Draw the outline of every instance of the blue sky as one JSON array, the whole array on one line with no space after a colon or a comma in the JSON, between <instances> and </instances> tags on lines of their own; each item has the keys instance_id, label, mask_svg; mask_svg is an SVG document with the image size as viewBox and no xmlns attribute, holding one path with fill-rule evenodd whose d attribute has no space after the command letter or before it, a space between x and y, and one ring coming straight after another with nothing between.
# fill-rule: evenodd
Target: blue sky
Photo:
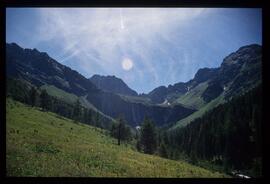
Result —
<instances>
[{"instance_id":1,"label":"blue sky","mask_svg":"<svg viewBox=\"0 0 270 184\"><path fill-rule=\"evenodd\" d=\"M227 8L6 8L6 43L15 42L24 48L36 48L40 51L46 52L53 58L59 62L72 68L88 78L95 74L106 75L114 75L122 79L133 89L140 93L146 93L161 85L167 86L179 82L185 82L192 79L199 68L220 66L223 58L240 47L246 45L256 43L261 45L262 39L262 24L261 9Z\"/></svg>"}]
</instances>

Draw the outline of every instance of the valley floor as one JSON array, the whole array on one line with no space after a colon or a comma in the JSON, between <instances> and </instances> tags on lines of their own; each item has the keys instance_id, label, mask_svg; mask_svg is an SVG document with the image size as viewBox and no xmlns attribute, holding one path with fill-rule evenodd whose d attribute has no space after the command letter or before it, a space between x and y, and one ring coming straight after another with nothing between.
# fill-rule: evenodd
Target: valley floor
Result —
<instances>
[{"instance_id":1,"label":"valley floor","mask_svg":"<svg viewBox=\"0 0 270 184\"><path fill-rule=\"evenodd\" d=\"M53 176L94 177L189 177L230 177L224 174L210 171L184 162L165 159L157 156L149 155L137 152L131 145L116 145L117 141L109 136L106 131L94 127L79 123L74 123L73 121L50 112L44 112L35 107L33 108L8 98L6 104L6 162L7 176Z\"/></svg>"}]
</instances>

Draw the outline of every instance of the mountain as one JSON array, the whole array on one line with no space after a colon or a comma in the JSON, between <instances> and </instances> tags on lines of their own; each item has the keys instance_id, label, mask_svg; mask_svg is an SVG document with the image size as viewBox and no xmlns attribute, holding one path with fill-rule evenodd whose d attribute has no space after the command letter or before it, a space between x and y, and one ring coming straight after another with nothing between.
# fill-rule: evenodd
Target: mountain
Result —
<instances>
[{"instance_id":1,"label":"mountain","mask_svg":"<svg viewBox=\"0 0 270 184\"><path fill-rule=\"evenodd\" d=\"M222 62L220 67L216 68L203 68L198 70L193 79L185 83L181 82L167 87L163 86L156 88L146 95L148 97L155 103L162 103L167 101L173 104L182 104L188 107L192 108L199 109L221 95L223 95L226 100L234 96L244 92L251 88L256 84L261 81L261 59L262 55L261 46L256 44L252 44L240 48L235 52L224 58L223 62Z\"/></svg>"},{"instance_id":2,"label":"mountain","mask_svg":"<svg viewBox=\"0 0 270 184\"><path fill-rule=\"evenodd\" d=\"M76 71L71 69L70 68L59 63L46 54L48 53L40 52L36 49L24 49L19 46L15 43L6 44L6 72L8 76L16 78L21 78L26 80L38 86L38 87L47 84L56 86L58 88L70 93L80 96L84 95L90 91L94 91L97 90L96 86L83 76Z\"/></svg>"},{"instance_id":3,"label":"mountain","mask_svg":"<svg viewBox=\"0 0 270 184\"><path fill-rule=\"evenodd\" d=\"M175 122L195 112L195 110L185 107L180 104L171 106L151 105L142 103L132 102L116 94L102 91L103 92L93 92L87 96L87 100L103 113L109 116L116 118L123 115L126 120L134 127L138 125L143 121L146 116L151 118L159 127L166 124Z\"/></svg>"},{"instance_id":4,"label":"mountain","mask_svg":"<svg viewBox=\"0 0 270 184\"><path fill-rule=\"evenodd\" d=\"M158 87L153 90L147 95L151 100L154 103L160 103L164 102L166 97L168 94L168 88L164 87L166 86L161 86L159 87Z\"/></svg>"},{"instance_id":5,"label":"mountain","mask_svg":"<svg viewBox=\"0 0 270 184\"><path fill-rule=\"evenodd\" d=\"M116 118L122 114L131 126L136 126L142 122L145 116L147 116L155 121L160 126L165 124L172 123L185 117L194 112L194 110L183 106L180 103L172 106L164 105L162 106L148 103L147 98L137 96L137 93L130 89L122 80L115 77L108 77L94 76L89 80L77 72L57 62L46 54L35 49L24 49L13 43L10 44L6 44L6 66L7 76L13 78L22 79L42 88L53 92L50 94L64 94L63 91L69 93L69 94L64 95L70 98L73 94L81 98L88 108L91 108L101 112L113 118ZM98 81L97 78L102 79L102 84L110 83L108 90L99 89L90 81ZM124 95L123 93L132 94L136 96ZM112 84L116 84L115 88Z\"/></svg>"},{"instance_id":6,"label":"mountain","mask_svg":"<svg viewBox=\"0 0 270 184\"><path fill-rule=\"evenodd\" d=\"M148 94L139 95L128 87L122 80L113 76L103 76L95 75L89 79L87 79L76 71L57 62L46 54L35 49L23 49L14 43L6 44L6 70L9 77L22 79L31 83L39 87L45 85L47 90L49 85L51 90L60 89L68 93L73 94L81 98L88 107L93 108L113 118L115 118L122 114L132 126L136 126L142 122L144 117L147 116L154 120L160 126L170 123L185 124L198 117L208 110L225 101L248 90L261 81L261 46L254 44L242 47L225 58L219 68L201 68L195 75L193 79L185 83L181 82L166 87L162 86L155 89Z\"/></svg>"},{"instance_id":7,"label":"mountain","mask_svg":"<svg viewBox=\"0 0 270 184\"><path fill-rule=\"evenodd\" d=\"M245 46L240 48L235 52L224 58L223 62L222 62L220 67L216 69L217 73L206 81L198 84L197 85L195 81L196 86L191 88L189 93L179 97L176 102L184 104L190 107L196 107L197 111L194 113L178 121L172 129L179 127L185 126L195 119L201 117L205 113L220 104L228 101L234 97L238 96L259 85L262 81L262 47L256 44L251 45Z\"/></svg>"},{"instance_id":8,"label":"mountain","mask_svg":"<svg viewBox=\"0 0 270 184\"><path fill-rule=\"evenodd\" d=\"M133 96L137 96L138 95L137 92L129 88L123 81L123 80L114 76L109 76L93 75L89 80L94 84L100 89L114 93L120 94Z\"/></svg>"},{"instance_id":9,"label":"mountain","mask_svg":"<svg viewBox=\"0 0 270 184\"><path fill-rule=\"evenodd\" d=\"M231 54L224 59L221 65L219 72L219 76L212 81L214 81L225 87L226 95L225 93L226 98L230 98L235 95L245 92L251 88L255 85L261 82L262 78L262 47L256 44L246 46L242 47L237 51Z\"/></svg>"}]
</instances>

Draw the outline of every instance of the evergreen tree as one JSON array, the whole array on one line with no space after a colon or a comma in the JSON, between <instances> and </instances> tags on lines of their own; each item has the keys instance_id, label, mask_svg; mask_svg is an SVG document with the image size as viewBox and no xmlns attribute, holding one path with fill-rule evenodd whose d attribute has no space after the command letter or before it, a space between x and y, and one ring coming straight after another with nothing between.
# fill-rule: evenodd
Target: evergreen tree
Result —
<instances>
[{"instance_id":1,"label":"evergreen tree","mask_svg":"<svg viewBox=\"0 0 270 184\"><path fill-rule=\"evenodd\" d=\"M86 109L86 122L90 124L92 123L92 111L90 109Z\"/></svg>"},{"instance_id":2,"label":"evergreen tree","mask_svg":"<svg viewBox=\"0 0 270 184\"><path fill-rule=\"evenodd\" d=\"M137 150L140 152L142 150L141 147L142 147L141 144L140 140L137 140L136 145Z\"/></svg>"},{"instance_id":3,"label":"evergreen tree","mask_svg":"<svg viewBox=\"0 0 270 184\"><path fill-rule=\"evenodd\" d=\"M261 171L261 160L262 156L261 149L261 125L262 121L261 116L262 105L261 90L261 86L259 86L240 96L233 98L229 101L223 104L221 104L209 111L199 118L195 119L186 126L172 131L168 131L168 144L167 144L169 150L177 150L181 150L184 154L189 156L192 163L196 163L197 160L206 159L216 164L222 164L225 171L228 171L233 168L239 170L249 170L249 172L253 172L255 176L258 176ZM171 151L169 151L169 157L173 156Z\"/></svg>"},{"instance_id":4,"label":"evergreen tree","mask_svg":"<svg viewBox=\"0 0 270 184\"><path fill-rule=\"evenodd\" d=\"M50 102L50 98L47 92L45 91L47 90L42 90L40 96L41 104L40 104L42 109L45 110L49 110L50 108L51 103Z\"/></svg>"},{"instance_id":5,"label":"evergreen tree","mask_svg":"<svg viewBox=\"0 0 270 184\"><path fill-rule=\"evenodd\" d=\"M121 138L124 130L124 125L122 119L120 119L118 125L117 129L117 133L118 145L120 145Z\"/></svg>"},{"instance_id":6,"label":"evergreen tree","mask_svg":"<svg viewBox=\"0 0 270 184\"><path fill-rule=\"evenodd\" d=\"M100 117L98 116L100 116L98 112L97 111L95 115L95 119L94 126L95 126L100 128L101 126Z\"/></svg>"},{"instance_id":7,"label":"evergreen tree","mask_svg":"<svg viewBox=\"0 0 270 184\"><path fill-rule=\"evenodd\" d=\"M131 141L132 139L132 135L131 128L127 125L125 125L125 131L123 132L125 132L124 136L124 140L127 141Z\"/></svg>"},{"instance_id":8,"label":"evergreen tree","mask_svg":"<svg viewBox=\"0 0 270 184\"><path fill-rule=\"evenodd\" d=\"M142 123L141 134L141 143L144 153L153 154L156 150L157 144L157 140L156 129L154 124L150 119L146 118L145 117L143 124Z\"/></svg>"},{"instance_id":9,"label":"evergreen tree","mask_svg":"<svg viewBox=\"0 0 270 184\"><path fill-rule=\"evenodd\" d=\"M197 159L196 152L192 151L190 156L190 160L192 164L197 164L198 160Z\"/></svg>"},{"instance_id":10,"label":"evergreen tree","mask_svg":"<svg viewBox=\"0 0 270 184\"><path fill-rule=\"evenodd\" d=\"M121 117L117 118L117 122L115 123L113 123L111 130L111 136L116 137L118 141L118 145L122 144L121 143L121 141L129 141L131 138L131 131L129 126L127 126L127 124L123 116L119 116Z\"/></svg>"},{"instance_id":11,"label":"evergreen tree","mask_svg":"<svg viewBox=\"0 0 270 184\"><path fill-rule=\"evenodd\" d=\"M77 101L75 103L73 111L73 118L75 122L81 121L80 120L82 112L81 105L79 99L77 99Z\"/></svg>"},{"instance_id":12,"label":"evergreen tree","mask_svg":"<svg viewBox=\"0 0 270 184\"><path fill-rule=\"evenodd\" d=\"M112 125L111 130L110 132L111 136L116 138L117 136L117 123L114 122Z\"/></svg>"},{"instance_id":13,"label":"evergreen tree","mask_svg":"<svg viewBox=\"0 0 270 184\"><path fill-rule=\"evenodd\" d=\"M82 122L89 124L91 124L91 110L86 108L81 108L81 113L82 115L81 116Z\"/></svg>"},{"instance_id":14,"label":"evergreen tree","mask_svg":"<svg viewBox=\"0 0 270 184\"><path fill-rule=\"evenodd\" d=\"M161 157L168 158L168 154L167 147L163 141L162 140L159 150L159 154Z\"/></svg>"}]
</instances>

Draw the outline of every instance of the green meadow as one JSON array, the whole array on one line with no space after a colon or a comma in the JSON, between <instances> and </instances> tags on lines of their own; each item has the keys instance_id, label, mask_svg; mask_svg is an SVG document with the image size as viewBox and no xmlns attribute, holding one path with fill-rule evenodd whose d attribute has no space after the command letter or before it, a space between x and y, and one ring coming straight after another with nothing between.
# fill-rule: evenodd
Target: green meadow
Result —
<instances>
[{"instance_id":1,"label":"green meadow","mask_svg":"<svg viewBox=\"0 0 270 184\"><path fill-rule=\"evenodd\" d=\"M50 112L44 112L40 109L36 107L30 107L7 97L6 106L6 162L7 176L41 176L48 177L52 176L57 177L144 177L175 177L180 178L185 177L213 177L217 178L222 177L229 177L224 174L208 170L195 166L183 161L176 161L162 158L158 156L144 154L137 151L133 145L124 143L126 144L117 145L117 140L109 136L109 132L104 130L80 123L74 123L74 121Z\"/></svg>"}]
</instances>

